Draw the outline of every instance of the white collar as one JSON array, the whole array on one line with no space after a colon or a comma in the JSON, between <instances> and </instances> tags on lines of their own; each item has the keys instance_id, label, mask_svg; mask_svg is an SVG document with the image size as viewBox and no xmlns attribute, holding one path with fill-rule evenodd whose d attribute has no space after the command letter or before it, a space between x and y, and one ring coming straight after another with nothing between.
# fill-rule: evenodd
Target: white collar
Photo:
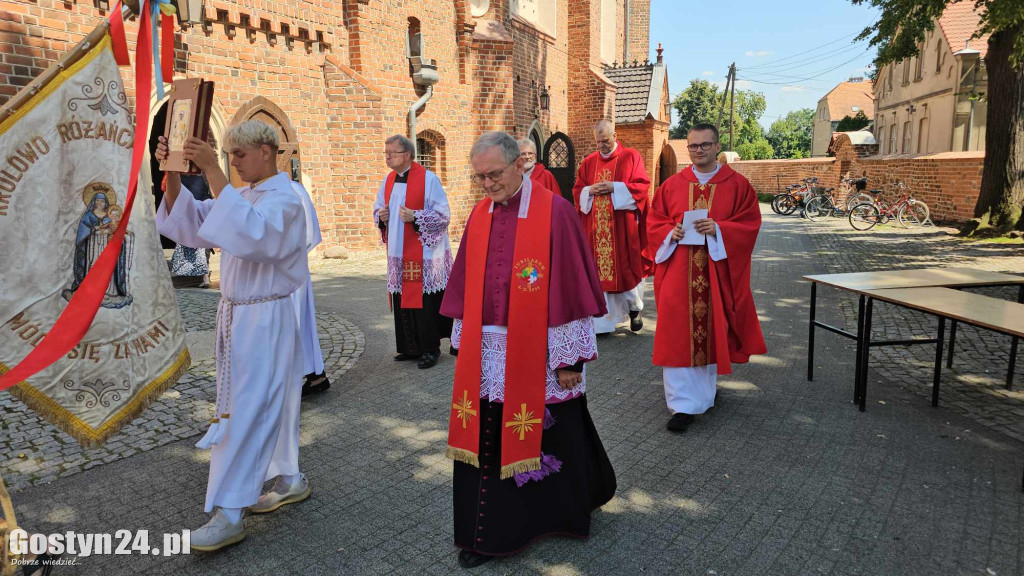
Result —
<instances>
[{"instance_id":1,"label":"white collar","mask_svg":"<svg viewBox=\"0 0 1024 576\"><path fill-rule=\"evenodd\" d=\"M616 140L615 144L610 152L606 155L602 153L598 152L602 158L603 159L607 159L611 157L616 151L618 146L618 142Z\"/></svg>"}]
</instances>

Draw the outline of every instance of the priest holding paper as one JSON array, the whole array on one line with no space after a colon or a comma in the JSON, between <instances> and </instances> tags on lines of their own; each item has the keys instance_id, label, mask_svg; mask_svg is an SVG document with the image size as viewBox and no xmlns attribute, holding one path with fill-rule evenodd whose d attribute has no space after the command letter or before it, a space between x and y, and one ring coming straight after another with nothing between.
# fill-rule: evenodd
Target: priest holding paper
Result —
<instances>
[{"instance_id":1,"label":"priest holding paper","mask_svg":"<svg viewBox=\"0 0 1024 576\"><path fill-rule=\"evenodd\" d=\"M638 332L644 326L640 314L643 308L643 280L653 271L653 264L647 252L646 231L646 219L650 181L639 152L624 146L616 140L614 126L609 120L601 120L593 127L598 150L585 158L581 164L573 191L576 206L580 214L586 235L595 259L608 311L607 315L595 321L595 329L598 334L613 333L617 325L626 321L628 315L631 331Z\"/></svg>"},{"instance_id":2,"label":"priest holding paper","mask_svg":"<svg viewBox=\"0 0 1024 576\"><path fill-rule=\"evenodd\" d=\"M209 552L244 540L243 510L260 514L309 497L310 486L298 469L299 415L303 367L302 344L292 295L309 279L304 209L287 176L276 169L279 136L271 126L255 120L232 126L224 138L224 148L232 155L231 163L246 186L233 188L218 164L216 151L200 138L189 137L179 151L206 174L214 200L198 201L182 187L178 173L169 173L166 192L155 216L160 234L191 247L221 249L221 299L218 309L216 333L217 397L214 417L209 430L196 446L212 449L205 511L215 513L207 524L191 532L191 548ZM163 161L169 153L167 139L161 136L155 158ZM261 496L262 483L276 477L274 489Z\"/></svg>"},{"instance_id":3,"label":"priest holding paper","mask_svg":"<svg viewBox=\"0 0 1024 576\"><path fill-rule=\"evenodd\" d=\"M694 415L703 413L714 405L717 375L731 374L731 363L745 363L753 354L764 354L766 350L750 287L751 257L762 220L756 194L748 180L728 166L715 162L720 149L717 129L709 124L696 124L688 134L688 151L693 165L668 179L655 193L648 218L649 249L655 256L655 296L659 318L655 334L653 364L662 366L666 401L673 414L666 427L671 431L684 432L694 420Z\"/></svg>"}]
</instances>

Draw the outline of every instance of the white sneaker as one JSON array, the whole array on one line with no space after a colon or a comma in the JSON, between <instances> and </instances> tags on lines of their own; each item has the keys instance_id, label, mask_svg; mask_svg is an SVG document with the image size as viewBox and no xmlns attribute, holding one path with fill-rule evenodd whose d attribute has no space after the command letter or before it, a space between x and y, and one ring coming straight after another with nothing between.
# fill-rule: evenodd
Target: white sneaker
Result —
<instances>
[{"instance_id":1,"label":"white sneaker","mask_svg":"<svg viewBox=\"0 0 1024 576\"><path fill-rule=\"evenodd\" d=\"M256 504L248 508L249 512L258 514L271 512L285 505L303 501L311 495L311 489L305 475L301 473L300 481L293 486L288 485L282 475L278 477L272 490L260 496Z\"/></svg>"},{"instance_id":2,"label":"white sneaker","mask_svg":"<svg viewBox=\"0 0 1024 576\"><path fill-rule=\"evenodd\" d=\"M244 520L240 519L238 523L231 523L224 512L218 507L212 518L207 524L191 532L190 541L192 549L207 552L211 552L230 545L240 542L245 539Z\"/></svg>"}]
</instances>

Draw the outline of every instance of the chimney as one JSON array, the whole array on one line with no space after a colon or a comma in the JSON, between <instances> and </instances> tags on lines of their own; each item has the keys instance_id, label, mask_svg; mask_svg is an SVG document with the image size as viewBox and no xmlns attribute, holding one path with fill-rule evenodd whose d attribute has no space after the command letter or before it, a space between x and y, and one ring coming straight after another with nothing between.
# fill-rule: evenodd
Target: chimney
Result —
<instances>
[{"instance_id":1,"label":"chimney","mask_svg":"<svg viewBox=\"0 0 1024 576\"><path fill-rule=\"evenodd\" d=\"M663 58L662 54L664 50L661 43L659 42L657 50L656 49L657 55L657 63L663 63Z\"/></svg>"}]
</instances>

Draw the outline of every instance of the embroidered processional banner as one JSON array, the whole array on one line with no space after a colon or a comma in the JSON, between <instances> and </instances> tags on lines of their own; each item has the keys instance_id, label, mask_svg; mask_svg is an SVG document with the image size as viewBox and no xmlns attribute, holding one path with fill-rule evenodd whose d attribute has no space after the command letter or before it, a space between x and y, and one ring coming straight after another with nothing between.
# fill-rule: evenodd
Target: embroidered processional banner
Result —
<instances>
[{"instance_id":1,"label":"embroidered processional banner","mask_svg":"<svg viewBox=\"0 0 1024 576\"><path fill-rule=\"evenodd\" d=\"M108 34L81 58L57 74L0 125L0 375L23 359L42 339L66 307L114 233L124 213L134 141L134 121ZM117 262L98 311L85 337L63 358L8 391L86 446L97 446L120 429L177 380L190 364L182 323L155 224L152 194L140 186Z\"/></svg>"}]
</instances>

